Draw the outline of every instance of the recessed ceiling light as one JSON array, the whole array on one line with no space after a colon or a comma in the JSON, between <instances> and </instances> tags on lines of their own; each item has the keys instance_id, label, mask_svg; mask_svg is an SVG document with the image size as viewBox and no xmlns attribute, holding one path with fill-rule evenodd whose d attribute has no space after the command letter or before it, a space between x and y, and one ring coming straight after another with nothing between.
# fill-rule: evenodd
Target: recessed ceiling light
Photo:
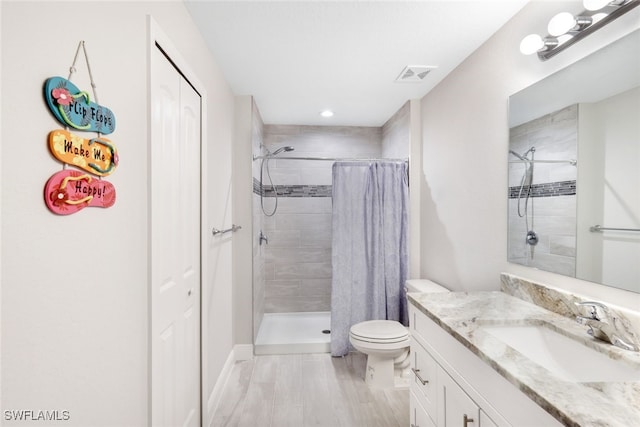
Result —
<instances>
[{"instance_id":1,"label":"recessed ceiling light","mask_svg":"<svg viewBox=\"0 0 640 427\"><path fill-rule=\"evenodd\" d=\"M330 110L325 110L320 113L320 114L322 117L327 118L332 117L334 114L334 112Z\"/></svg>"}]
</instances>

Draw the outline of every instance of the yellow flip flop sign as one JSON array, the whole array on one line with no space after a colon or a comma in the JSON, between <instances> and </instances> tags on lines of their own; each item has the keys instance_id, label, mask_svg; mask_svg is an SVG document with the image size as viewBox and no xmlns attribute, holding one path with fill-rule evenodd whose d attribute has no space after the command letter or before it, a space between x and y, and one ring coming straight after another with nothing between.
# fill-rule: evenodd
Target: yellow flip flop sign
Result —
<instances>
[{"instance_id":1,"label":"yellow flip flop sign","mask_svg":"<svg viewBox=\"0 0 640 427\"><path fill-rule=\"evenodd\" d=\"M118 164L118 153L116 147L109 139L102 137L88 139L72 134L66 130L58 129L49 133L49 147L51 152L55 158L64 163L77 167L95 175L102 176L110 175L114 171Z\"/></svg>"}]
</instances>

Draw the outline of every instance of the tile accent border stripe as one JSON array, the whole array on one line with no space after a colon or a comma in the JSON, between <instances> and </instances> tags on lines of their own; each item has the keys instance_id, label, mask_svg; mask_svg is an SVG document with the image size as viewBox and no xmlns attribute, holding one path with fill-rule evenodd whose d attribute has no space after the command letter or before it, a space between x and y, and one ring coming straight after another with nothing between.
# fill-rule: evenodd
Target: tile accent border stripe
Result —
<instances>
[{"instance_id":1,"label":"tile accent border stripe","mask_svg":"<svg viewBox=\"0 0 640 427\"><path fill-rule=\"evenodd\" d=\"M259 196L261 195L261 188L259 180L257 180L254 176L253 181L253 193Z\"/></svg>"},{"instance_id":2,"label":"tile accent border stripe","mask_svg":"<svg viewBox=\"0 0 640 427\"><path fill-rule=\"evenodd\" d=\"M562 181L547 183L537 184L531 185L531 197L546 197L567 196L576 194L576 180L572 180L568 181ZM514 186L508 188L508 199L517 199L520 191L520 185Z\"/></svg>"},{"instance_id":3,"label":"tile accent border stripe","mask_svg":"<svg viewBox=\"0 0 640 427\"><path fill-rule=\"evenodd\" d=\"M276 185L278 197L332 197L332 185ZM275 197L274 186L266 185L262 187L262 195L265 197ZM254 178L253 181L253 192L258 195L261 195L260 182Z\"/></svg>"}]
</instances>

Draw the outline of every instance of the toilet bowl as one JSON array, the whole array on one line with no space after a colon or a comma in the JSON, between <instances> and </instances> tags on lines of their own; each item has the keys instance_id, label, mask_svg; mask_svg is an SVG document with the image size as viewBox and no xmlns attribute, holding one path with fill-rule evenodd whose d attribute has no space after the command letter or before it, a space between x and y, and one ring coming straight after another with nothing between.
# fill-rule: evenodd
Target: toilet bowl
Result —
<instances>
[{"instance_id":1,"label":"toilet bowl","mask_svg":"<svg viewBox=\"0 0 640 427\"><path fill-rule=\"evenodd\" d=\"M367 363L365 375L365 381L369 386L381 388L400 388L408 386L408 379L410 335L408 329L398 322L389 320L373 320L359 323L351 327L349 340L355 349L367 355Z\"/></svg>"},{"instance_id":2,"label":"toilet bowl","mask_svg":"<svg viewBox=\"0 0 640 427\"><path fill-rule=\"evenodd\" d=\"M350 327L349 341L355 349L367 355L367 363L365 375L365 381L369 386L377 388L408 388L410 383L410 359L409 355L410 339L409 330L397 321L387 320L371 320L358 323ZM422 292L426 293L443 292L448 292L447 289L429 280L409 280L405 283L407 292Z\"/></svg>"}]
</instances>

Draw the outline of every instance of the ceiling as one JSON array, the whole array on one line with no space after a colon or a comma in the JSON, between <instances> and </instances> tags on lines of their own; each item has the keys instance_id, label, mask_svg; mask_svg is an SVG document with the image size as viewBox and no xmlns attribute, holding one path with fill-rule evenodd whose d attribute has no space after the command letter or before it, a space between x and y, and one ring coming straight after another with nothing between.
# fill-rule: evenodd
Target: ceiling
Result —
<instances>
[{"instance_id":1,"label":"ceiling","mask_svg":"<svg viewBox=\"0 0 640 427\"><path fill-rule=\"evenodd\" d=\"M407 100L421 98L524 6L527 0L514 0L332 1L240 1L184 0L186 6L236 95L253 95L265 124L382 126ZM421 81L412 83L395 81L407 65L438 66ZM336 114L330 118L323 118L318 114L325 109L332 109Z\"/></svg>"}]
</instances>

